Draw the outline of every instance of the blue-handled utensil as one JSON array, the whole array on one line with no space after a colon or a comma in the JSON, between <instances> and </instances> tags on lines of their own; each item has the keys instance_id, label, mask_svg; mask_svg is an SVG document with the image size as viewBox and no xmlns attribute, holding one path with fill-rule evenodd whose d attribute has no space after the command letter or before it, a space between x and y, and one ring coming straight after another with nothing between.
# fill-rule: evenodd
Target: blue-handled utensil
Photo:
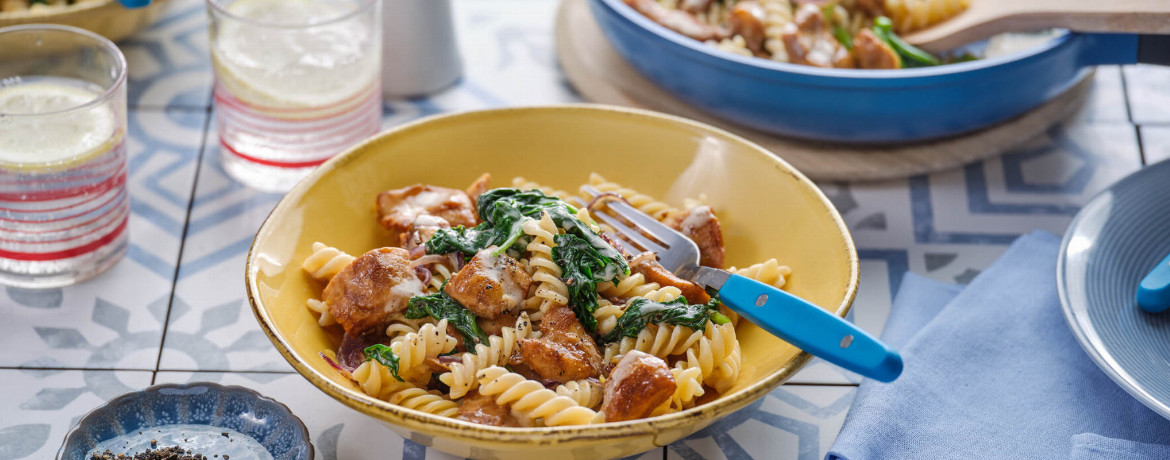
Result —
<instances>
[{"instance_id":1,"label":"blue-handled utensil","mask_svg":"<svg viewBox=\"0 0 1170 460\"><path fill-rule=\"evenodd\" d=\"M595 213L594 217L613 227L623 240L638 248L655 252L663 267L706 288L717 290L723 303L764 330L809 353L841 367L876 380L887 382L895 380L902 372L903 363L899 353L855 325L818 306L775 287L726 271L699 265L700 255L697 245L687 237L623 202L615 200L607 203L609 210L629 223L603 213ZM583 189L595 197L602 194L589 186Z\"/></svg>"},{"instance_id":2,"label":"blue-handled utensil","mask_svg":"<svg viewBox=\"0 0 1170 460\"><path fill-rule=\"evenodd\" d=\"M124 7L133 9L147 6L151 4L152 0L118 0Z\"/></svg>"},{"instance_id":3,"label":"blue-handled utensil","mask_svg":"<svg viewBox=\"0 0 1170 460\"><path fill-rule=\"evenodd\" d=\"M1150 313L1160 313L1170 307L1170 254L1160 261L1143 279L1139 285L1136 296L1137 303L1144 310Z\"/></svg>"}]
</instances>

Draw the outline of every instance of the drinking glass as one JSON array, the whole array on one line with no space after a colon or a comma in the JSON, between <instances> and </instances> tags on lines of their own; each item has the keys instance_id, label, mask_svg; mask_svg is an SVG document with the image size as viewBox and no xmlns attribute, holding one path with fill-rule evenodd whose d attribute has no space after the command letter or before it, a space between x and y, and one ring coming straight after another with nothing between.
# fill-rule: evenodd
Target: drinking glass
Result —
<instances>
[{"instance_id":1,"label":"drinking glass","mask_svg":"<svg viewBox=\"0 0 1170 460\"><path fill-rule=\"evenodd\" d=\"M381 122L381 0L206 0L211 22L210 41L215 76L214 97L222 165L233 178L251 187L269 191L285 191L325 160L379 131Z\"/></svg>"},{"instance_id":2,"label":"drinking glass","mask_svg":"<svg viewBox=\"0 0 1170 460\"><path fill-rule=\"evenodd\" d=\"M28 287L64 286L97 274L114 265L127 251L129 200L127 191L125 59L113 42L90 32L72 27L49 25L30 25L0 28L0 284Z\"/></svg>"}]
</instances>

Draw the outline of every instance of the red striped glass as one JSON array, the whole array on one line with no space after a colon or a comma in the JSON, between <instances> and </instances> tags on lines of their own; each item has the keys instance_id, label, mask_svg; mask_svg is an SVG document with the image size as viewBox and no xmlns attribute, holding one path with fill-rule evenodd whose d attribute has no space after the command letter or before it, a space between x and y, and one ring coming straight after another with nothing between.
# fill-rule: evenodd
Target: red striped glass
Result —
<instances>
[{"instance_id":1,"label":"red striped glass","mask_svg":"<svg viewBox=\"0 0 1170 460\"><path fill-rule=\"evenodd\" d=\"M379 0L207 0L211 21L211 47L216 79L214 90L215 110L222 164L233 178L252 187L269 191L285 191L321 163L379 131L381 123L381 20Z\"/></svg>"},{"instance_id":2,"label":"red striped glass","mask_svg":"<svg viewBox=\"0 0 1170 460\"><path fill-rule=\"evenodd\" d=\"M0 283L26 287L45 287L67 285L98 274L116 263L125 254L128 243L129 196L127 191L125 61L114 44L90 32L63 26L36 25L0 28Z\"/></svg>"}]
</instances>

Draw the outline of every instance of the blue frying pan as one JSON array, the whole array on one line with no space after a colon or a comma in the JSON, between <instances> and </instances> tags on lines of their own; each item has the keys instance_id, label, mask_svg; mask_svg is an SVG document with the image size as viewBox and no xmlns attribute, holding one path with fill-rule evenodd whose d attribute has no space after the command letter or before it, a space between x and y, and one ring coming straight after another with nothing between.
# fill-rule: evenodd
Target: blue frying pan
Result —
<instances>
[{"instance_id":1,"label":"blue frying pan","mask_svg":"<svg viewBox=\"0 0 1170 460\"><path fill-rule=\"evenodd\" d=\"M1041 46L1011 55L934 67L893 70L826 69L744 57L720 51L664 27L648 19L619 0L590 0L590 7L600 27L617 51L645 76L684 101L724 119L767 132L806 139L851 143L898 143L934 139L974 131L1016 117L1063 92L1084 77L1093 65L1146 63L1170 64L1170 39L1166 36L1066 33Z\"/></svg>"}]
</instances>

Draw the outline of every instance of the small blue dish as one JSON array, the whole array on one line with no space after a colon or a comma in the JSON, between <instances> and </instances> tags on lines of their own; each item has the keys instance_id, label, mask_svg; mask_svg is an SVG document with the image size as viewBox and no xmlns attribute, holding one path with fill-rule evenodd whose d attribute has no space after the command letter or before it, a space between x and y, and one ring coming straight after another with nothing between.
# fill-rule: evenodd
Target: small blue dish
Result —
<instances>
[{"instance_id":1,"label":"small blue dish","mask_svg":"<svg viewBox=\"0 0 1170 460\"><path fill-rule=\"evenodd\" d=\"M1140 282L1170 251L1170 161L1165 161L1141 170L1122 180L1094 198L1081 210L1066 232L1057 266L1057 282L1064 313L1072 331L1086 352L1107 375L1138 400L1165 417L1170 418L1170 313L1151 314L1138 307L1136 295Z\"/></svg>"},{"instance_id":2,"label":"small blue dish","mask_svg":"<svg viewBox=\"0 0 1170 460\"><path fill-rule=\"evenodd\" d=\"M60 460L87 460L84 455L100 443L118 436L167 425L202 425L230 429L250 437L259 443L277 460L313 460L314 452L308 431L302 422L283 404L247 388L206 382L200 383L155 385L140 391L124 394L89 412L68 432L56 458Z\"/></svg>"}]
</instances>

